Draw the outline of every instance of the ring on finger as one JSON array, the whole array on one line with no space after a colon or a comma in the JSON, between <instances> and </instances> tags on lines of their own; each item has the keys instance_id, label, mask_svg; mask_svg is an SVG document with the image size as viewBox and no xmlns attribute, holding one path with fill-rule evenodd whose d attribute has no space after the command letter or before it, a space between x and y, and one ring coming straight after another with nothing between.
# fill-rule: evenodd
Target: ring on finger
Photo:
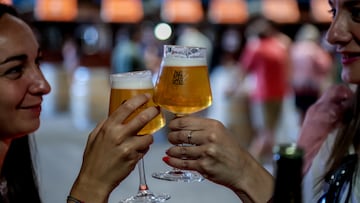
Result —
<instances>
[{"instance_id":1,"label":"ring on finger","mask_svg":"<svg viewBox=\"0 0 360 203\"><path fill-rule=\"evenodd\" d=\"M189 133L187 135L188 144L193 144L191 143L192 135L192 131L189 131Z\"/></svg>"}]
</instances>

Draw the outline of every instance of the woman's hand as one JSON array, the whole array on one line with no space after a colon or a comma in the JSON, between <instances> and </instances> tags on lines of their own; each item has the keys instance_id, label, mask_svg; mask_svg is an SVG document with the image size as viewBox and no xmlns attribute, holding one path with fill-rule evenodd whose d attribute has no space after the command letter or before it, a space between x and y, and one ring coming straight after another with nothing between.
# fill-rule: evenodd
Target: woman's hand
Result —
<instances>
[{"instance_id":1,"label":"woman's hand","mask_svg":"<svg viewBox=\"0 0 360 203\"><path fill-rule=\"evenodd\" d=\"M298 145L305 150L304 164L303 173L305 174L309 169L314 158L318 152L321 146L331 132L338 127L338 126L344 118L344 117L351 107L352 103L353 95L354 95L351 89L344 85L335 85L327 90L319 99L318 101L309 108L305 116L305 118L300 131L300 135L298 141Z\"/></svg>"},{"instance_id":2,"label":"woman's hand","mask_svg":"<svg viewBox=\"0 0 360 203\"><path fill-rule=\"evenodd\" d=\"M171 166L181 169L192 170L196 170L206 178L214 182L225 186L231 189L245 202L267 202L270 198L272 194L273 180L272 176L260 165L252 158L248 152L241 148L240 144L232 136L220 122L210 119L194 117L183 117L172 120L168 125L171 131L168 136L169 141L175 145L184 143L193 144L192 146L174 146L167 150L167 156L162 159Z\"/></svg>"},{"instance_id":3,"label":"woman's hand","mask_svg":"<svg viewBox=\"0 0 360 203\"><path fill-rule=\"evenodd\" d=\"M124 124L124 120L139 107L149 100L150 95L140 95L128 100L122 105L104 121L97 126L91 133L88 140L83 157L83 161L80 172L75 182L71 191L71 195L85 202L106 202L111 192L122 180L126 178L136 165L139 159L141 159L148 150L153 141L153 135L137 136L137 132L141 130L152 118L159 114L159 110L154 107L147 108L139 114L133 119Z\"/></svg>"}]
</instances>

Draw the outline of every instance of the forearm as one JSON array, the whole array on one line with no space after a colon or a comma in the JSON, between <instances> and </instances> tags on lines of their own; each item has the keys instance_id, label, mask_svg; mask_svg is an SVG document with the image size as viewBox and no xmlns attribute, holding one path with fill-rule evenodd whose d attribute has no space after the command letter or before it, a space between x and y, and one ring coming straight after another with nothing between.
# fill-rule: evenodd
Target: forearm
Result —
<instances>
[{"instance_id":1,"label":"forearm","mask_svg":"<svg viewBox=\"0 0 360 203\"><path fill-rule=\"evenodd\" d=\"M319 128L306 127L301 130L299 138L297 142L297 145L303 149L305 153L303 161L303 174L306 174L309 169L311 166L314 159L321 147L324 141L324 135L317 139L313 139L317 137L315 136L311 136L315 134L316 132L318 136L320 134L324 134L326 135L330 133L327 131L323 132L319 130L320 126Z\"/></svg>"},{"instance_id":2,"label":"forearm","mask_svg":"<svg viewBox=\"0 0 360 203\"><path fill-rule=\"evenodd\" d=\"M243 178L240 182L238 187L233 189L233 190L241 200L245 203L264 203L268 202L271 198L273 193L274 181L273 177L265 168L252 158L251 157L246 165L248 166L244 170Z\"/></svg>"},{"instance_id":3,"label":"forearm","mask_svg":"<svg viewBox=\"0 0 360 203\"><path fill-rule=\"evenodd\" d=\"M303 147L301 143L298 143L298 146L302 147L302 148L305 152L304 158L303 161L303 168L302 172L304 176L308 171L311 166L314 159L319 150L319 147L314 147L310 149L309 147Z\"/></svg>"},{"instance_id":4,"label":"forearm","mask_svg":"<svg viewBox=\"0 0 360 203\"><path fill-rule=\"evenodd\" d=\"M77 179L71 189L69 196L73 197L79 200L84 203L107 203L110 193L108 190L104 190L105 187L103 187L100 185L96 183L91 183L91 181L84 179L77 178ZM75 203L73 202L68 200L67 203Z\"/></svg>"}]
</instances>

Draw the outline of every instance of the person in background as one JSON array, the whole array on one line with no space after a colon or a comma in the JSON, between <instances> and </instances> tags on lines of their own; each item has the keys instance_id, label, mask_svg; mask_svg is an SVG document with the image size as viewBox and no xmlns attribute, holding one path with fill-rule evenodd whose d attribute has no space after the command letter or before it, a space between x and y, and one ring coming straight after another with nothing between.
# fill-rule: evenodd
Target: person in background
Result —
<instances>
[{"instance_id":1,"label":"person in background","mask_svg":"<svg viewBox=\"0 0 360 203\"><path fill-rule=\"evenodd\" d=\"M9 203L24 202L41 203L41 197L38 190L38 180L33 165L33 161L35 149L35 143L31 134L39 128L40 122L41 107L43 96L49 93L51 89L40 69L41 57L40 47L30 26L21 19L14 8L4 4L0 4L0 92L1 96L0 101L0 201ZM124 124L124 120L134 111L149 100L149 95L140 95L129 100L125 103L107 119L102 122L90 133L84 153L81 169L70 191L67 203L82 202L103 203L108 201L109 196L112 191L134 168L139 159L143 157L153 140L153 136L134 136L146 123L159 114L159 110L152 108L146 109L128 123Z\"/></svg>"},{"instance_id":2,"label":"person in background","mask_svg":"<svg viewBox=\"0 0 360 203\"><path fill-rule=\"evenodd\" d=\"M256 80L254 89L250 96L253 106L254 112L252 118L255 131L255 135L249 147L249 149L255 158L265 163L270 161L272 156L272 148L275 142L275 132L279 124L281 118L283 106L283 102L290 90L289 81L289 73L290 71L288 49L289 43L281 32L276 27L274 23L262 16L255 15L251 18L246 26L245 33L247 41L239 59L239 65L245 77L252 74ZM242 82L239 82L239 89L241 89Z\"/></svg>"},{"instance_id":3,"label":"person in background","mask_svg":"<svg viewBox=\"0 0 360 203\"><path fill-rule=\"evenodd\" d=\"M240 39L241 33L234 29L228 28L222 35L220 54L221 53L219 64L215 66L210 74L210 81L213 100L212 105L206 110L206 117L218 120L223 123L226 128L228 128L237 139L240 144L245 147L248 147L253 133L250 116L248 97L248 86L245 79L242 84L238 84L239 80L242 76L242 71L238 67L237 61L238 55L241 49L241 41ZM240 87L243 89L241 94L239 89L237 94L233 94L233 90Z\"/></svg>"},{"instance_id":4,"label":"person in background","mask_svg":"<svg viewBox=\"0 0 360 203\"><path fill-rule=\"evenodd\" d=\"M291 46L290 51L290 56L292 67L292 85L295 97L295 105L298 111L300 118L300 124L302 123L305 113L310 106L317 101L321 94L329 85L332 71L332 60L331 56L321 45L321 37L319 29L315 25L309 24L304 24L299 30L295 36L295 40Z\"/></svg>"},{"instance_id":5,"label":"person in background","mask_svg":"<svg viewBox=\"0 0 360 203\"><path fill-rule=\"evenodd\" d=\"M238 79L242 74L238 68L235 53L229 52L224 50L222 53L220 65L216 66L210 75L210 81L213 100L212 105L206 110L206 117L218 120L223 123L226 128L228 128L237 139L240 144L245 147L248 147L253 133L250 116L248 101L248 96L245 83L243 86L243 94L239 94L234 95L232 92L234 88L238 86Z\"/></svg>"},{"instance_id":6,"label":"person in background","mask_svg":"<svg viewBox=\"0 0 360 203\"><path fill-rule=\"evenodd\" d=\"M184 24L177 29L179 33L175 43L177 45L188 46L192 46L203 47L207 49L207 56L208 62L209 72L211 72L211 68L212 66L211 61L213 54L213 44L209 37L208 36L204 31L205 31L200 25L196 25Z\"/></svg>"},{"instance_id":7,"label":"person in background","mask_svg":"<svg viewBox=\"0 0 360 203\"><path fill-rule=\"evenodd\" d=\"M360 140L360 110L359 106L360 98L360 90L358 86L360 82L360 62L359 58L360 48L360 20L356 8L360 7L360 1L336 0L329 0L333 20L327 33L326 39L336 47L337 52L341 55L342 68L342 78L346 84L334 85L325 92L316 103L311 106L305 116L297 144L305 150L303 187L304 197L303 202L334 202L347 203L360 201L360 169L359 164ZM237 144L229 133L220 122L211 119L195 117L184 117L175 119L168 124L171 130L169 134L169 141L173 144L187 143L196 144L191 146L173 146L167 150L166 155L163 159L165 163L181 169L196 170L213 182L226 186L235 192L243 202L267 202L272 197L273 183L272 176L263 170L262 166ZM349 84L356 85L355 92L349 88Z\"/></svg>"},{"instance_id":8,"label":"person in background","mask_svg":"<svg viewBox=\"0 0 360 203\"><path fill-rule=\"evenodd\" d=\"M112 52L111 59L111 73L121 73L125 72L134 71L146 70L146 66L145 62L143 58L143 50L141 41L142 39L142 35L141 26L129 26L125 33L119 32L116 44Z\"/></svg>"}]
</instances>

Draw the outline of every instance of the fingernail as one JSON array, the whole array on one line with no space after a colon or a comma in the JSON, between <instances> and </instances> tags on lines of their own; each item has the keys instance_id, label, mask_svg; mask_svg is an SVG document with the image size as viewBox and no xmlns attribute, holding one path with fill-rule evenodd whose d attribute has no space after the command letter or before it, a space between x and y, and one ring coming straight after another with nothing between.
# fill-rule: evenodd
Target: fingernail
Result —
<instances>
[{"instance_id":1,"label":"fingernail","mask_svg":"<svg viewBox=\"0 0 360 203\"><path fill-rule=\"evenodd\" d=\"M165 156L161 159L166 163L168 163L170 158L167 156Z\"/></svg>"}]
</instances>

